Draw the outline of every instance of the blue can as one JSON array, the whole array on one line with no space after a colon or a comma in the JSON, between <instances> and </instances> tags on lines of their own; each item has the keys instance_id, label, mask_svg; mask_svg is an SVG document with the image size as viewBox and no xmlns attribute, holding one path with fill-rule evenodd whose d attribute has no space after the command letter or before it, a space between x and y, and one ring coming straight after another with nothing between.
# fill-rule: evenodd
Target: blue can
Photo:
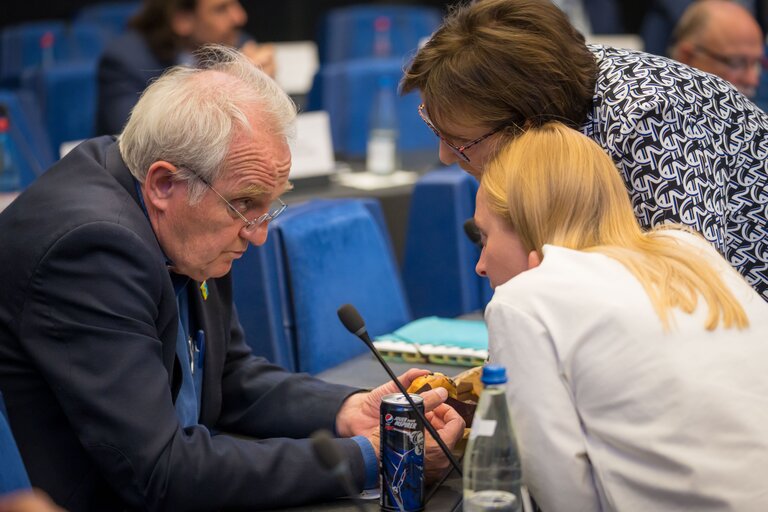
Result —
<instances>
[{"instance_id":1,"label":"blue can","mask_svg":"<svg viewBox=\"0 0 768 512\"><path fill-rule=\"evenodd\" d=\"M380 499L381 510L403 512L416 512L424 510L424 426L421 418L400 392L382 397L380 412ZM424 411L423 398L412 393L411 398L423 414Z\"/></svg>"}]
</instances>

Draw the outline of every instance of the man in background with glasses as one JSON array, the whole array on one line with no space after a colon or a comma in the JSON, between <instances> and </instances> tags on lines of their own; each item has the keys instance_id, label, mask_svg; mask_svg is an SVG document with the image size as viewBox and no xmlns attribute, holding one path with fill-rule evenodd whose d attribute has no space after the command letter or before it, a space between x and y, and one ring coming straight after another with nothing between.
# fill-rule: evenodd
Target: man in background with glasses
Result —
<instances>
[{"instance_id":1,"label":"man in background with glasses","mask_svg":"<svg viewBox=\"0 0 768 512\"><path fill-rule=\"evenodd\" d=\"M747 97L754 98L765 63L763 34L757 22L747 10L735 1L723 0L699 0L687 8L674 31L670 55L674 59L706 72L714 74L730 82Z\"/></svg>"},{"instance_id":2,"label":"man in background with glasses","mask_svg":"<svg viewBox=\"0 0 768 512\"><path fill-rule=\"evenodd\" d=\"M265 243L269 224L287 208L280 197L288 188L291 159L287 142L296 114L295 106L275 83L235 50L215 45L197 54L198 68L176 67L148 86L119 138L101 137L84 142L31 185L0 216L0 379L11 426L32 482L67 510L201 510L278 508L334 498L346 493L336 474L316 460L308 435L321 428L336 432L333 444L350 468L357 490L376 485L380 396L397 391L392 383L367 393L294 374L253 355L246 344L232 300L231 265L249 246ZM464 422L444 401L447 393L432 390L423 396L447 444L452 447L463 434ZM427 462L434 471L448 466L433 440L426 445ZM400 378L405 385L427 371L411 370Z\"/></svg>"}]
</instances>

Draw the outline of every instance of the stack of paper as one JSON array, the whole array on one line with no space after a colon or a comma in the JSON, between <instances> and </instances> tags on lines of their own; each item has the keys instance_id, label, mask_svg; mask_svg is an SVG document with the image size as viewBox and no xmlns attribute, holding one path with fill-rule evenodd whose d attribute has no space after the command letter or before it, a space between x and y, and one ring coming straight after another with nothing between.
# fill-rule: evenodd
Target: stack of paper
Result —
<instances>
[{"instance_id":1,"label":"stack of paper","mask_svg":"<svg viewBox=\"0 0 768 512\"><path fill-rule=\"evenodd\" d=\"M387 359L410 362L429 362L439 364L470 366L482 365L488 357L488 334L484 321L438 318L440 317L426 317L410 323L392 333L376 337L374 344L378 351Z\"/></svg>"}]
</instances>

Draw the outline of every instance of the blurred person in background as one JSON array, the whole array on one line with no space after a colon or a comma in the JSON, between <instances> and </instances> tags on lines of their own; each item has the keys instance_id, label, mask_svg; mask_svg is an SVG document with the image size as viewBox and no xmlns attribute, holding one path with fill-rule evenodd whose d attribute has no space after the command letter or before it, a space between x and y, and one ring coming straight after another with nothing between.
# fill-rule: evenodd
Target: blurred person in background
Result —
<instances>
[{"instance_id":1,"label":"blurred person in background","mask_svg":"<svg viewBox=\"0 0 768 512\"><path fill-rule=\"evenodd\" d=\"M735 1L725 0L699 0L691 5L684 13L673 34L673 43L669 52L671 58L701 70L721 77L733 84L743 95L754 99L765 62L763 33L754 17L743 7Z\"/></svg>"},{"instance_id":2,"label":"blurred person in background","mask_svg":"<svg viewBox=\"0 0 768 512\"><path fill-rule=\"evenodd\" d=\"M160 76L167 67L180 64L194 64L193 52L205 44L218 44L236 47L254 63L274 79L275 72L274 47L269 44L258 44L242 30L247 20L247 15L239 0L144 0L139 12L131 21L127 32L110 43L100 59L98 70L98 95L96 134L120 134L131 110L150 81Z\"/></svg>"},{"instance_id":3,"label":"blurred person in background","mask_svg":"<svg viewBox=\"0 0 768 512\"><path fill-rule=\"evenodd\" d=\"M502 142L520 135L525 130L553 120L560 121L592 138L610 155L624 180L636 217L645 229L669 222L683 223L701 233L746 279L764 299L768 301L768 116L724 80L669 59L631 50L585 44L584 38L573 28L562 11L546 0L484 0L455 7L418 53L406 71L401 86L404 93L419 89L423 101L418 113L439 139L439 158L446 164L456 163L472 175L481 176L485 164Z\"/></svg>"},{"instance_id":4,"label":"blurred person in background","mask_svg":"<svg viewBox=\"0 0 768 512\"><path fill-rule=\"evenodd\" d=\"M474 220L481 235L482 253L475 269L494 286L494 295L486 309L490 361L508 368L507 395L522 462L523 479L544 511L727 511L756 512L768 510L768 372L768 305L703 237L679 225L667 225L645 232L635 218L622 181L610 157L590 138L555 121L533 128L503 147L481 175Z\"/></svg>"}]
</instances>

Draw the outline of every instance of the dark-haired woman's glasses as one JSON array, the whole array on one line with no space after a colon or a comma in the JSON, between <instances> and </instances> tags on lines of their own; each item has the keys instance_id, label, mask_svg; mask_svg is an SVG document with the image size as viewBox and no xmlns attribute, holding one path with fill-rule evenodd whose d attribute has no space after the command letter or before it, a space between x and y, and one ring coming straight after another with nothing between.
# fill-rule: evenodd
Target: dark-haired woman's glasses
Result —
<instances>
[{"instance_id":1,"label":"dark-haired woman's glasses","mask_svg":"<svg viewBox=\"0 0 768 512\"><path fill-rule=\"evenodd\" d=\"M424 105L423 102L418 108L419 115L425 123L445 145L449 147L455 154L465 162L470 163L470 159L465 152L470 148L486 139L501 130L504 126L504 124L475 139L460 146L457 146L453 144L444 137L441 134L429 118Z\"/></svg>"}]
</instances>

